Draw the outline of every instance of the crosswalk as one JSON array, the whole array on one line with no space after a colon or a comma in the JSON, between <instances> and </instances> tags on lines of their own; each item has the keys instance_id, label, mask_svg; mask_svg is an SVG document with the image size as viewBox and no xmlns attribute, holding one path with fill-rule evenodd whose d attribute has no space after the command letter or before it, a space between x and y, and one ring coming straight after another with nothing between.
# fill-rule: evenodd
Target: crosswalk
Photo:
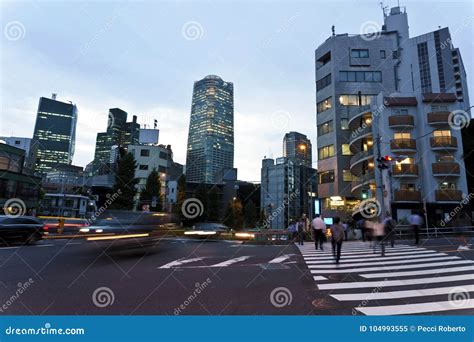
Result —
<instances>
[{"instance_id":1,"label":"crosswalk","mask_svg":"<svg viewBox=\"0 0 474 342\"><path fill-rule=\"evenodd\" d=\"M464 259L459 256L419 247L406 245L398 245L393 248L387 246L385 256L381 256L380 249L376 253L364 242L344 242L340 264L336 264L331 250L315 250L314 244L307 243L298 247L319 291L322 291L332 298L352 308L353 313L368 315L397 315L459 312L463 314L474 314L474 261Z\"/></svg>"},{"instance_id":2,"label":"crosswalk","mask_svg":"<svg viewBox=\"0 0 474 342\"><path fill-rule=\"evenodd\" d=\"M293 254L281 254L274 257L263 260L255 256L249 255L219 258L213 257L204 257L182 258L171 261L163 265L158 267L158 269L187 268L223 268L233 266L255 266L257 267L266 264L270 264L274 265L279 264L290 264L296 262L291 259L297 259L299 255Z\"/></svg>"}]
</instances>

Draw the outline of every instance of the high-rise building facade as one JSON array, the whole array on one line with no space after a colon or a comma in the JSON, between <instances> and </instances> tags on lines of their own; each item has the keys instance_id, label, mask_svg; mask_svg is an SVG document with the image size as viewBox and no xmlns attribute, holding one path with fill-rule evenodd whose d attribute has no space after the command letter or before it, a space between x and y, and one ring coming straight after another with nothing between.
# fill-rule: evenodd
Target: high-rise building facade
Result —
<instances>
[{"instance_id":1,"label":"high-rise building facade","mask_svg":"<svg viewBox=\"0 0 474 342\"><path fill-rule=\"evenodd\" d=\"M36 161L36 171L41 174L45 174L49 171L54 171L57 165L66 164L71 164L74 153L77 118L77 106L71 103L67 103L56 100L56 94L53 94L51 99L43 97L40 98L38 108L37 115L32 142L30 148L34 149L33 151Z\"/></svg>"},{"instance_id":2,"label":"high-rise building facade","mask_svg":"<svg viewBox=\"0 0 474 342\"><path fill-rule=\"evenodd\" d=\"M102 174L109 173L112 165L116 162L119 148L125 148L129 145L138 144L139 141L140 127L137 121L137 117L134 115L131 122L127 122L128 113L118 108L113 108L109 110L109 118L106 132L97 133L94 161L94 174Z\"/></svg>"},{"instance_id":3,"label":"high-rise building facade","mask_svg":"<svg viewBox=\"0 0 474 342\"><path fill-rule=\"evenodd\" d=\"M312 146L310 141L306 135L296 132L290 132L285 134L283 141L283 156L292 159L295 163L309 167L312 167Z\"/></svg>"},{"instance_id":4,"label":"high-rise building facade","mask_svg":"<svg viewBox=\"0 0 474 342\"><path fill-rule=\"evenodd\" d=\"M453 114L465 113L469 105L465 75L459 50L453 47L448 27L413 38L409 38L407 14L402 8L396 7L384 14L384 24L379 32L358 35L334 34L316 49L316 94L318 145L318 194L322 201L322 215L347 217L357 210L362 200L372 198L377 199L381 211L390 210L393 216L402 221L414 210L424 212L430 224L438 224L466 194L466 178L459 170L464 168L460 131L453 119ZM377 160L386 155L392 157L393 161L387 165Z\"/></svg>"},{"instance_id":5,"label":"high-rise building facade","mask_svg":"<svg viewBox=\"0 0 474 342\"><path fill-rule=\"evenodd\" d=\"M213 183L217 182L217 176L218 172L225 168L233 168L234 152L234 118L233 85L231 82L226 82L219 77L214 75L210 75L194 83L187 148L186 167L186 182Z\"/></svg>"}]
</instances>

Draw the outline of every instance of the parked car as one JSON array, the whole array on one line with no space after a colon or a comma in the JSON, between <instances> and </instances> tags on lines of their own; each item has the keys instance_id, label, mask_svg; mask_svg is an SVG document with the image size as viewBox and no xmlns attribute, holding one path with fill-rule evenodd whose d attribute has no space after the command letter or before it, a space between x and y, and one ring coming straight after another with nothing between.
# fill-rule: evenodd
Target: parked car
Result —
<instances>
[{"instance_id":1,"label":"parked car","mask_svg":"<svg viewBox=\"0 0 474 342\"><path fill-rule=\"evenodd\" d=\"M4 215L0 215L0 244L8 244L12 242L21 242L27 244L32 244L42 239L43 234L47 228L45 229L41 221L34 217L26 216L12 217Z\"/></svg>"}]
</instances>

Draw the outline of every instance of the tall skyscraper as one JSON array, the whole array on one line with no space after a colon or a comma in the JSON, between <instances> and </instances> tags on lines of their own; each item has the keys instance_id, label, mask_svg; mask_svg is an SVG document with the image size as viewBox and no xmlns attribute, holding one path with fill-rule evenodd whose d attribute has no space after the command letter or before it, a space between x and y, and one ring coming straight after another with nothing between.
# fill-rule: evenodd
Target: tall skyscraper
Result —
<instances>
[{"instance_id":1,"label":"tall skyscraper","mask_svg":"<svg viewBox=\"0 0 474 342\"><path fill-rule=\"evenodd\" d=\"M306 135L296 132L290 132L285 134L283 141L283 156L292 159L295 163L299 165L303 165L308 167L312 167L312 148L310 140L308 139Z\"/></svg>"},{"instance_id":2,"label":"tall skyscraper","mask_svg":"<svg viewBox=\"0 0 474 342\"><path fill-rule=\"evenodd\" d=\"M118 149L122 147L126 148L129 145L134 144L138 144L140 131L139 125L137 122L137 117L134 115L131 122L127 122L128 113L118 108L109 109L109 118L106 132L97 133L94 161L94 174L102 174L109 173L111 164L114 164L116 160Z\"/></svg>"},{"instance_id":3,"label":"tall skyscraper","mask_svg":"<svg viewBox=\"0 0 474 342\"><path fill-rule=\"evenodd\" d=\"M214 75L210 75L194 83L190 122L187 147L186 170L186 182L213 183L217 181L217 175L219 171L225 168L233 168L234 150L233 87L233 83L224 81L219 77Z\"/></svg>"},{"instance_id":4,"label":"tall skyscraper","mask_svg":"<svg viewBox=\"0 0 474 342\"><path fill-rule=\"evenodd\" d=\"M412 211L423 211L430 224L439 224L459 202L466 193L466 177L460 170L464 169L460 131L453 119L453 114L467 115L469 105L464 68L459 50L453 46L448 27L413 38L409 37L407 13L402 8L396 7L384 14L384 24L379 32L358 35L334 34L315 50L318 147L318 194L322 201L322 215L347 217L359 209L362 200L373 198L380 204L381 210L390 210L395 218L403 222ZM394 159L388 166L377 160L386 154Z\"/></svg>"},{"instance_id":5,"label":"tall skyscraper","mask_svg":"<svg viewBox=\"0 0 474 342\"><path fill-rule=\"evenodd\" d=\"M31 147L36 158L36 169L39 173L43 174L49 171L54 171L57 165L66 164L71 165L74 153L77 118L77 107L71 103L67 103L56 100L56 94L53 94L51 99L43 97L40 98L38 108L34 132Z\"/></svg>"}]
</instances>

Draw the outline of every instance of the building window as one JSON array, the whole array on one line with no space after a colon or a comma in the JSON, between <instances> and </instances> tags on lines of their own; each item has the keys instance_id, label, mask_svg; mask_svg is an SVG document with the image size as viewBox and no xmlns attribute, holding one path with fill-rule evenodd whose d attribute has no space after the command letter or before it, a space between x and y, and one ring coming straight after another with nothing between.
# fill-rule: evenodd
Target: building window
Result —
<instances>
[{"instance_id":1,"label":"building window","mask_svg":"<svg viewBox=\"0 0 474 342\"><path fill-rule=\"evenodd\" d=\"M317 112L318 114L327 110L331 108L332 108L332 97L329 97L325 99L324 100L317 103Z\"/></svg>"},{"instance_id":2,"label":"building window","mask_svg":"<svg viewBox=\"0 0 474 342\"><path fill-rule=\"evenodd\" d=\"M317 60L316 64L316 68L318 69L325 65L331 61L331 52L329 51Z\"/></svg>"},{"instance_id":3,"label":"building window","mask_svg":"<svg viewBox=\"0 0 474 342\"><path fill-rule=\"evenodd\" d=\"M411 133L409 132L397 132L399 133L394 133L394 139L397 140L404 140L411 139Z\"/></svg>"},{"instance_id":4,"label":"building window","mask_svg":"<svg viewBox=\"0 0 474 342\"><path fill-rule=\"evenodd\" d=\"M455 190L457 189L457 185L458 184L449 182L443 181L445 182L439 182L438 185L438 189L441 190Z\"/></svg>"},{"instance_id":5,"label":"building window","mask_svg":"<svg viewBox=\"0 0 474 342\"><path fill-rule=\"evenodd\" d=\"M382 82L382 75L380 71L340 71L339 75L341 83L342 82Z\"/></svg>"},{"instance_id":6,"label":"building window","mask_svg":"<svg viewBox=\"0 0 474 342\"><path fill-rule=\"evenodd\" d=\"M319 91L324 88L330 85L331 83L331 74L328 74L328 75L322 78L316 82L317 91Z\"/></svg>"},{"instance_id":7,"label":"building window","mask_svg":"<svg viewBox=\"0 0 474 342\"><path fill-rule=\"evenodd\" d=\"M342 144L341 147L342 155L348 156L352 155L351 150L350 152L349 144Z\"/></svg>"},{"instance_id":8,"label":"building window","mask_svg":"<svg viewBox=\"0 0 474 342\"><path fill-rule=\"evenodd\" d=\"M431 105L431 108L432 112L439 112L446 111L444 112L448 111L448 106L446 105Z\"/></svg>"},{"instance_id":9,"label":"building window","mask_svg":"<svg viewBox=\"0 0 474 342\"><path fill-rule=\"evenodd\" d=\"M168 154L166 152L160 151L159 156L160 160L161 159L167 160L168 158Z\"/></svg>"},{"instance_id":10,"label":"building window","mask_svg":"<svg viewBox=\"0 0 474 342\"><path fill-rule=\"evenodd\" d=\"M449 130L436 130L434 131L433 132L433 136L436 137L451 137L451 131Z\"/></svg>"},{"instance_id":11,"label":"building window","mask_svg":"<svg viewBox=\"0 0 474 342\"><path fill-rule=\"evenodd\" d=\"M339 96L339 103L343 106L361 106L368 105L370 104L372 99L375 95L363 95L365 94L359 95L344 95L344 94Z\"/></svg>"},{"instance_id":12,"label":"building window","mask_svg":"<svg viewBox=\"0 0 474 342\"><path fill-rule=\"evenodd\" d=\"M318 126L318 136L321 136L329 133L333 131L333 120L326 122Z\"/></svg>"},{"instance_id":13,"label":"building window","mask_svg":"<svg viewBox=\"0 0 474 342\"><path fill-rule=\"evenodd\" d=\"M318 150L318 159L320 160L332 157L334 156L334 145L329 145L323 147Z\"/></svg>"},{"instance_id":14,"label":"building window","mask_svg":"<svg viewBox=\"0 0 474 342\"><path fill-rule=\"evenodd\" d=\"M146 165L140 164L139 166L139 170L148 170L148 165Z\"/></svg>"},{"instance_id":15,"label":"building window","mask_svg":"<svg viewBox=\"0 0 474 342\"><path fill-rule=\"evenodd\" d=\"M415 191L416 189L416 188L415 184L407 183L401 183L400 186L400 190Z\"/></svg>"},{"instance_id":16,"label":"building window","mask_svg":"<svg viewBox=\"0 0 474 342\"><path fill-rule=\"evenodd\" d=\"M420 72L420 77L422 92L425 93L432 93L432 88L430 72L430 68L428 51L427 42L417 44L418 60Z\"/></svg>"},{"instance_id":17,"label":"building window","mask_svg":"<svg viewBox=\"0 0 474 342\"><path fill-rule=\"evenodd\" d=\"M318 176L319 180L319 184L330 183L334 182L334 170L328 170L330 171L326 171L320 172Z\"/></svg>"},{"instance_id":18,"label":"building window","mask_svg":"<svg viewBox=\"0 0 474 342\"><path fill-rule=\"evenodd\" d=\"M408 109L393 109L392 112L393 115L408 115Z\"/></svg>"},{"instance_id":19,"label":"building window","mask_svg":"<svg viewBox=\"0 0 474 342\"><path fill-rule=\"evenodd\" d=\"M167 167L160 165L158 167L158 172L162 173L166 173L166 168Z\"/></svg>"},{"instance_id":20,"label":"building window","mask_svg":"<svg viewBox=\"0 0 474 342\"><path fill-rule=\"evenodd\" d=\"M441 46L441 43L439 31L435 31L434 33L435 43L437 66L438 71L440 88L440 92L443 93L446 91L446 85L444 73L442 54L442 51L444 47Z\"/></svg>"},{"instance_id":21,"label":"building window","mask_svg":"<svg viewBox=\"0 0 474 342\"><path fill-rule=\"evenodd\" d=\"M343 181L346 182L350 182L356 179L358 177L356 177L350 172L351 171L346 169L342 171L343 175Z\"/></svg>"},{"instance_id":22,"label":"building window","mask_svg":"<svg viewBox=\"0 0 474 342\"><path fill-rule=\"evenodd\" d=\"M345 118L341 119L341 130L349 130L349 120Z\"/></svg>"},{"instance_id":23,"label":"building window","mask_svg":"<svg viewBox=\"0 0 474 342\"><path fill-rule=\"evenodd\" d=\"M381 59L385 59L386 57L386 51L384 50L380 50L380 57Z\"/></svg>"},{"instance_id":24,"label":"building window","mask_svg":"<svg viewBox=\"0 0 474 342\"><path fill-rule=\"evenodd\" d=\"M150 150L148 149L141 149L140 154L140 156L145 157L149 157L150 155Z\"/></svg>"},{"instance_id":25,"label":"building window","mask_svg":"<svg viewBox=\"0 0 474 342\"><path fill-rule=\"evenodd\" d=\"M447 154L441 154L436 156L436 162L451 162L455 161L455 159L453 155Z\"/></svg>"},{"instance_id":26,"label":"building window","mask_svg":"<svg viewBox=\"0 0 474 342\"><path fill-rule=\"evenodd\" d=\"M368 58L369 56L369 50L367 49L352 49L351 52L351 57L354 58Z\"/></svg>"},{"instance_id":27,"label":"building window","mask_svg":"<svg viewBox=\"0 0 474 342\"><path fill-rule=\"evenodd\" d=\"M394 59L398 59L398 51L396 50L394 51L392 51L392 58Z\"/></svg>"}]
</instances>

